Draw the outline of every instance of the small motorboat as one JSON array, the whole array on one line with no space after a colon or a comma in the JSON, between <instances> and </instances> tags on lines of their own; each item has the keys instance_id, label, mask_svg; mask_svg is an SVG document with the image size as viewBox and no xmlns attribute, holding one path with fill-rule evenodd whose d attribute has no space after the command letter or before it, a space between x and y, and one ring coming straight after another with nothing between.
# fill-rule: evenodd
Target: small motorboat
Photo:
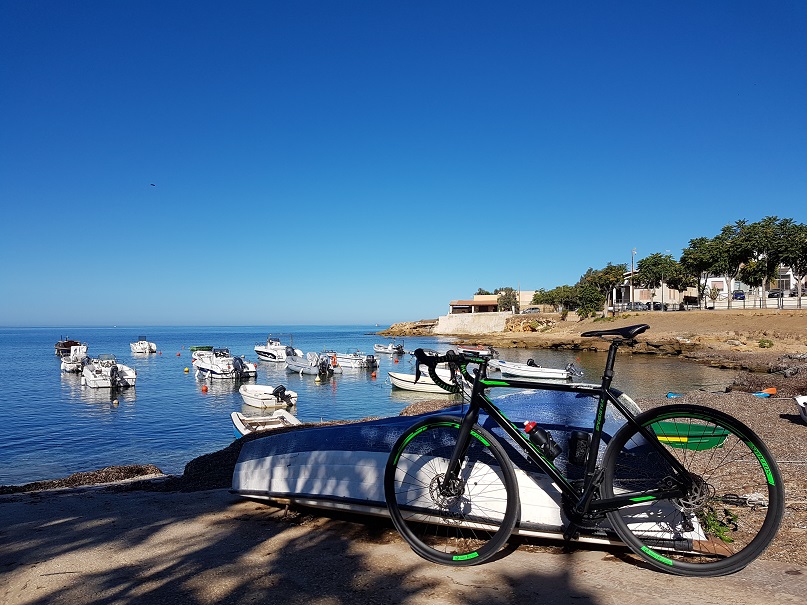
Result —
<instances>
[{"instance_id":1,"label":"small motorboat","mask_svg":"<svg viewBox=\"0 0 807 605\"><path fill-rule=\"evenodd\" d=\"M457 345L456 348L457 352L465 354L492 358L497 355L497 351L492 347L480 345Z\"/></svg>"},{"instance_id":2,"label":"small motorboat","mask_svg":"<svg viewBox=\"0 0 807 605\"><path fill-rule=\"evenodd\" d=\"M416 375L394 372L388 372L391 385L396 388L411 391L447 395L453 395L437 385L429 376L427 371L422 370L420 377L416 380ZM436 372L439 378L450 384L454 382L452 379L450 370L442 368L438 368Z\"/></svg>"},{"instance_id":3,"label":"small motorboat","mask_svg":"<svg viewBox=\"0 0 807 605\"><path fill-rule=\"evenodd\" d=\"M71 347L81 345L80 341L73 340L62 336L62 339L55 343L54 347L56 356L63 357L70 354Z\"/></svg>"},{"instance_id":4,"label":"small motorboat","mask_svg":"<svg viewBox=\"0 0 807 605\"><path fill-rule=\"evenodd\" d=\"M260 408L283 408L295 406L297 403L298 393L288 390L282 385L275 386L261 385L240 385L239 391L244 403L249 406Z\"/></svg>"},{"instance_id":5,"label":"small motorboat","mask_svg":"<svg viewBox=\"0 0 807 605\"><path fill-rule=\"evenodd\" d=\"M336 358L336 363L343 368L366 369L373 369L378 367L378 361L374 355L369 355L357 350L352 352L339 353L332 351L327 351L323 354Z\"/></svg>"},{"instance_id":6,"label":"small motorboat","mask_svg":"<svg viewBox=\"0 0 807 605\"><path fill-rule=\"evenodd\" d=\"M279 428L298 425L302 424L300 420L284 409L279 409L267 416L247 416L239 412L231 412L231 418L234 428L235 437L239 438L245 435L256 432L268 431Z\"/></svg>"},{"instance_id":7,"label":"small motorboat","mask_svg":"<svg viewBox=\"0 0 807 605\"><path fill-rule=\"evenodd\" d=\"M200 379L228 379L233 380L253 378L257 376L257 365L238 356L232 356L227 348L213 348L212 351L193 351L193 365L196 371L196 377Z\"/></svg>"},{"instance_id":8,"label":"small motorboat","mask_svg":"<svg viewBox=\"0 0 807 605\"><path fill-rule=\"evenodd\" d=\"M570 380L573 376L582 375L571 362L563 369L543 367L535 364L534 360L530 359L525 364L496 359L490 362L489 367L500 370L502 375L506 377L515 377L542 380L548 379L553 380Z\"/></svg>"},{"instance_id":9,"label":"small motorboat","mask_svg":"<svg viewBox=\"0 0 807 605\"><path fill-rule=\"evenodd\" d=\"M807 424L807 395L801 395L794 398L797 406L799 409L800 415L803 421Z\"/></svg>"},{"instance_id":10,"label":"small motorboat","mask_svg":"<svg viewBox=\"0 0 807 605\"><path fill-rule=\"evenodd\" d=\"M335 373L342 373L342 368L337 363L336 358L325 354L321 355L313 352L308 352L305 357L296 355L286 357L285 362L285 367L287 371L301 374L325 376L329 376Z\"/></svg>"},{"instance_id":11,"label":"small motorboat","mask_svg":"<svg viewBox=\"0 0 807 605\"><path fill-rule=\"evenodd\" d=\"M265 344L256 344L254 350L261 361L284 362L287 356L294 355L302 357L304 352L291 346L282 344L279 339L269 336Z\"/></svg>"},{"instance_id":12,"label":"small motorboat","mask_svg":"<svg viewBox=\"0 0 807 605\"><path fill-rule=\"evenodd\" d=\"M72 346L68 355L61 357L61 371L71 373L77 373L82 371L83 366L89 359L87 352L88 347L86 343L84 344Z\"/></svg>"},{"instance_id":13,"label":"small motorboat","mask_svg":"<svg viewBox=\"0 0 807 605\"><path fill-rule=\"evenodd\" d=\"M138 341L130 344L130 348L132 353L139 354L147 354L156 353L157 349L156 344L147 340L146 336L138 336Z\"/></svg>"},{"instance_id":14,"label":"small motorboat","mask_svg":"<svg viewBox=\"0 0 807 605\"><path fill-rule=\"evenodd\" d=\"M137 372L128 366L118 363L113 354L101 354L96 358L90 358L84 365L82 371L81 384L94 388L108 388L113 389L135 387Z\"/></svg>"},{"instance_id":15,"label":"small motorboat","mask_svg":"<svg viewBox=\"0 0 807 605\"><path fill-rule=\"evenodd\" d=\"M373 348L374 352L392 355L402 355L405 353L403 344L390 343L386 345L380 344L374 344Z\"/></svg>"}]
</instances>

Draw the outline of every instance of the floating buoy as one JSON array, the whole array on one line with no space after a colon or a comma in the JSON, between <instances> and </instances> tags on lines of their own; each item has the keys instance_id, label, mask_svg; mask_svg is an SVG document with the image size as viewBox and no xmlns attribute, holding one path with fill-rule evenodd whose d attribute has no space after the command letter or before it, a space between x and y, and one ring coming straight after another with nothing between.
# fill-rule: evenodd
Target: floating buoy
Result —
<instances>
[{"instance_id":1,"label":"floating buoy","mask_svg":"<svg viewBox=\"0 0 807 605\"><path fill-rule=\"evenodd\" d=\"M396 357L394 360L395 365L396 364L399 363L399 359Z\"/></svg>"},{"instance_id":2,"label":"floating buoy","mask_svg":"<svg viewBox=\"0 0 807 605\"><path fill-rule=\"evenodd\" d=\"M112 401L112 405L114 406L118 406L119 402L118 403L118 399L113 399Z\"/></svg>"},{"instance_id":3,"label":"floating buoy","mask_svg":"<svg viewBox=\"0 0 807 605\"><path fill-rule=\"evenodd\" d=\"M371 374L371 376L374 380L376 377L376 373L374 370Z\"/></svg>"},{"instance_id":4,"label":"floating buoy","mask_svg":"<svg viewBox=\"0 0 807 605\"><path fill-rule=\"evenodd\" d=\"M160 355L162 355L162 352L160 351L157 353Z\"/></svg>"},{"instance_id":5,"label":"floating buoy","mask_svg":"<svg viewBox=\"0 0 807 605\"><path fill-rule=\"evenodd\" d=\"M204 393L208 392L208 386L206 385L202 385L201 390Z\"/></svg>"},{"instance_id":6,"label":"floating buoy","mask_svg":"<svg viewBox=\"0 0 807 605\"><path fill-rule=\"evenodd\" d=\"M321 380L320 376L318 374L315 378L315 382L320 382Z\"/></svg>"},{"instance_id":7,"label":"floating buoy","mask_svg":"<svg viewBox=\"0 0 807 605\"><path fill-rule=\"evenodd\" d=\"M181 356L181 354L182 353L178 352L176 354L177 357Z\"/></svg>"},{"instance_id":8,"label":"floating buoy","mask_svg":"<svg viewBox=\"0 0 807 605\"><path fill-rule=\"evenodd\" d=\"M184 368L184 373L189 373L189 368L187 367Z\"/></svg>"}]
</instances>

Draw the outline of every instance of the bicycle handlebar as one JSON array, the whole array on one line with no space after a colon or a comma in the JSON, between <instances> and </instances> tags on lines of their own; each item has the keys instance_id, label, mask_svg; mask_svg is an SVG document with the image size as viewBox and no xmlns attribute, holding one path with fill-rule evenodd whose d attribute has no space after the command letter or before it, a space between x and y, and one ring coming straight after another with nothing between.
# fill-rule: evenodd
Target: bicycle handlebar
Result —
<instances>
[{"instance_id":1,"label":"bicycle handlebar","mask_svg":"<svg viewBox=\"0 0 807 605\"><path fill-rule=\"evenodd\" d=\"M421 375L420 367L423 365L427 366L429 376L434 383L441 388L451 393L458 393L461 387L459 385L449 383L440 378L436 371L437 365L441 363L448 363L452 373L458 369L464 379L470 382L475 379L467 370L467 363L476 363L483 364L487 362L487 359L454 352L453 350L448 350L444 355L440 355L433 351L429 351L419 348L413 352L416 359L415 383L419 380Z\"/></svg>"}]
</instances>

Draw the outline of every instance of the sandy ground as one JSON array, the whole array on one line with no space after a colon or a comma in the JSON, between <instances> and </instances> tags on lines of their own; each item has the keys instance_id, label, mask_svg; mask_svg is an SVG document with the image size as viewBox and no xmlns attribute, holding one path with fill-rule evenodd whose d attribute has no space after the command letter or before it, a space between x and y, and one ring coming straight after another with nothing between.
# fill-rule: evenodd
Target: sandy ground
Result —
<instances>
[{"instance_id":1,"label":"sandy ground","mask_svg":"<svg viewBox=\"0 0 807 605\"><path fill-rule=\"evenodd\" d=\"M498 559L478 567L455 569L429 563L416 556L385 522L370 520L360 523L345 519L315 515L285 515L281 509L237 498L224 489L195 492L118 492L95 488L0 496L0 601L5 605L161 603L204 604L286 603L312 605L370 603L488 604L493 603L643 603L716 604L801 603L807 591L807 570L803 561L777 562L760 560L735 575L712 579L672 577L646 568L622 550L583 549L570 551L525 547L503 552Z\"/></svg>"}]
</instances>

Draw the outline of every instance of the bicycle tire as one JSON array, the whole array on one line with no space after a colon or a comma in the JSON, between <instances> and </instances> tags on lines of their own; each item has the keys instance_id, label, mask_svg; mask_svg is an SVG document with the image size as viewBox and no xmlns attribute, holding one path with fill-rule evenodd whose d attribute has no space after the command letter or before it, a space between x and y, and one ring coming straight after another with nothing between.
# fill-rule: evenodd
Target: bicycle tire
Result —
<instances>
[{"instance_id":1,"label":"bicycle tire","mask_svg":"<svg viewBox=\"0 0 807 605\"><path fill-rule=\"evenodd\" d=\"M691 479L685 498L637 500L637 504L608 512L607 516L614 531L637 555L656 568L672 574L703 577L725 575L739 571L760 555L775 537L784 512L784 489L781 474L773 457L761 439L743 423L722 412L701 406L683 404L666 406L640 414L636 419L641 426L649 428L663 448L674 455L685 468ZM629 424L619 430L607 448L603 461L604 475L601 491L602 498L610 498L620 493L655 489L663 484L670 486L672 475L670 465L641 435L636 427Z\"/></svg>"},{"instance_id":2,"label":"bicycle tire","mask_svg":"<svg viewBox=\"0 0 807 605\"><path fill-rule=\"evenodd\" d=\"M468 566L482 563L494 555L504 546L512 532L520 510L517 480L510 460L501 445L488 431L477 425L473 427L467 452L461 464L460 480L450 494L443 491L446 466L457 443L461 418L441 415L427 418L416 423L401 435L393 447L385 468L384 490L389 512L395 527L418 555L432 562L453 566Z\"/></svg>"}]
</instances>

